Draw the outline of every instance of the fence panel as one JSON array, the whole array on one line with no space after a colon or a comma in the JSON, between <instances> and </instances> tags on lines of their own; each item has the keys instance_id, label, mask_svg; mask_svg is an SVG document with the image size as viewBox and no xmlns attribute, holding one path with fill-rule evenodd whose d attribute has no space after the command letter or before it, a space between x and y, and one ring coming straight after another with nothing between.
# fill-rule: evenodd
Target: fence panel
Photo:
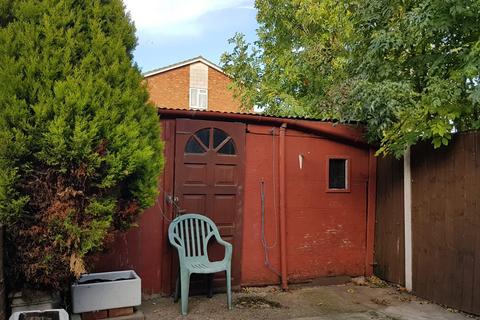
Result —
<instances>
[{"instance_id":1,"label":"fence panel","mask_svg":"<svg viewBox=\"0 0 480 320\"><path fill-rule=\"evenodd\" d=\"M412 151L412 226L413 248L413 287L416 294L430 300L469 312L480 314L480 155L480 133L475 133L458 134L448 147L434 150L427 144L417 145Z\"/></svg>"},{"instance_id":2,"label":"fence panel","mask_svg":"<svg viewBox=\"0 0 480 320\"><path fill-rule=\"evenodd\" d=\"M379 157L377 161L377 188L376 211L375 242L375 262L374 273L381 278L393 283L404 284L405 280L404 273L404 218L403 213L404 209L403 202L403 159L399 160L389 156L390 157Z\"/></svg>"},{"instance_id":3,"label":"fence panel","mask_svg":"<svg viewBox=\"0 0 480 320\"><path fill-rule=\"evenodd\" d=\"M429 143L420 144L412 148L411 168L412 178L412 225L413 267L413 290L415 294L432 301L475 314L480 314L480 132L473 132L456 135L449 146L434 150ZM377 176L377 201L375 247L375 274L390 282L404 284L404 236L403 213L403 161L389 157L378 159Z\"/></svg>"}]
</instances>

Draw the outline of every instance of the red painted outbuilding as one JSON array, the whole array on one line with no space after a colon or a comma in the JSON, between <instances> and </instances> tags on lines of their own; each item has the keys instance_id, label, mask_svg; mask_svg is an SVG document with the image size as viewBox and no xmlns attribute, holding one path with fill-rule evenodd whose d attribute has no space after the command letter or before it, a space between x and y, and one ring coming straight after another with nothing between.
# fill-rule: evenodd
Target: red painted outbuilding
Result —
<instances>
[{"instance_id":1,"label":"red painted outbuilding","mask_svg":"<svg viewBox=\"0 0 480 320\"><path fill-rule=\"evenodd\" d=\"M232 276L234 286L281 284L284 289L291 283L326 277L368 275L372 274L376 168L373 150L364 142L362 126L344 125L312 120L233 113L168 109L159 109L162 137L165 142L165 167L160 183L160 192L156 205L144 212L139 221L139 226L122 235L118 235L116 240L99 260L96 267L97 271L133 269L141 276L144 294L169 294L173 291L177 267L176 255L168 242L167 233L169 223L174 216L188 212L205 214L213 219L225 239L233 244ZM211 259L221 258L222 252L213 246Z\"/></svg>"}]
</instances>

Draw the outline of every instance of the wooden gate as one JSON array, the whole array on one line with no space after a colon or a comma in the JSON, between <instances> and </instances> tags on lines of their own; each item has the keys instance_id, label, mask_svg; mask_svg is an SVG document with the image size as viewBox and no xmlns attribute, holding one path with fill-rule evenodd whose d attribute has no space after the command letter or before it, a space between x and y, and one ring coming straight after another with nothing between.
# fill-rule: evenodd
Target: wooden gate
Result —
<instances>
[{"instance_id":1,"label":"wooden gate","mask_svg":"<svg viewBox=\"0 0 480 320\"><path fill-rule=\"evenodd\" d=\"M181 213L199 213L207 216L213 220L218 227L222 238L233 244L232 273L232 286L240 285L242 230L242 219L245 143L245 124L224 122L178 119L176 127L175 170L175 200ZM224 248L215 243L209 245L209 255L211 261L223 259L224 254ZM214 281L217 286L224 284L224 274L217 274ZM195 285L196 279L192 277L192 288L195 292Z\"/></svg>"}]
</instances>

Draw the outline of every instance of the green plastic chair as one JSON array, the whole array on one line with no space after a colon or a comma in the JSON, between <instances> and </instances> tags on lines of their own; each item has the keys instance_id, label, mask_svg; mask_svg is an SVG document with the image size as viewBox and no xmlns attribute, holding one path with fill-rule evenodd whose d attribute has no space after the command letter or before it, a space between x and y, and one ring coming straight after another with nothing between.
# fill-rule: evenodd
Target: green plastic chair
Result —
<instances>
[{"instance_id":1,"label":"green plastic chair","mask_svg":"<svg viewBox=\"0 0 480 320\"><path fill-rule=\"evenodd\" d=\"M225 271L226 275L227 291L227 300L228 308L232 310L231 297L231 267L232 245L222 239L216 226L212 220L205 216L197 214L185 214L174 219L170 224L168 233L170 243L178 250L180 273L181 299L181 313L186 316L188 309L188 299L189 293L190 275L194 273L208 274ZM223 260L212 262L208 259L207 244L213 235L217 242L225 247L225 255Z\"/></svg>"}]
</instances>

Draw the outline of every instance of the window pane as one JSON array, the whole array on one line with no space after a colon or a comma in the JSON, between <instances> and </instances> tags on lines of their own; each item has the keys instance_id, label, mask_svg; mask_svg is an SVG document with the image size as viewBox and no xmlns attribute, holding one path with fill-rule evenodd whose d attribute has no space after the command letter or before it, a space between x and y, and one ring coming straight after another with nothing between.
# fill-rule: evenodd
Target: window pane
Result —
<instances>
[{"instance_id":1,"label":"window pane","mask_svg":"<svg viewBox=\"0 0 480 320\"><path fill-rule=\"evenodd\" d=\"M185 153L204 153L205 151L203 147L192 137L188 140L188 141L185 147Z\"/></svg>"},{"instance_id":2,"label":"window pane","mask_svg":"<svg viewBox=\"0 0 480 320\"><path fill-rule=\"evenodd\" d=\"M199 131L195 133L195 134L206 147L209 148L210 134L210 128L206 128L206 129L199 130Z\"/></svg>"},{"instance_id":3,"label":"window pane","mask_svg":"<svg viewBox=\"0 0 480 320\"><path fill-rule=\"evenodd\" d=\"M214 149L218 147L218 145L224 141L228 136L225 132L219 129L215 128L214 129L213 136L214 142L213 147Z\"/></svg>"},{"instance_id":4,"label":"window pane","mask_svg":"<svg viewBox=\"0 0 480 320\"><path fill-rule=\"evenodd\" d=\"M198 90L194 88L191 88L190 91L190 107L197 107L198 105Z\"/></svg>"},{"instance_id":5,"label":"window pane","mask_svg":"<svg viewBox=\"0 0 480 320\"><path fill-rule=\"evenodd\" d=\"M199 90L199 105L197 105L201 108L207 108L208 98L207 99L207 94L206 90Z\"/></svg>"},{"instance_id":6,"label":"window pane","mask_svg":"<svg viewBox=\"0 0 480 320\"><path fill-rule=\"evenodd\" d=\"M329 189L347 189L346 177L347 178L346 174L346 170L347 160L345 159L329 159Z\"/></svg>"},{"instance_id":7,"label":"window pane","mask_svg":"<svg viewBox=\"0 0 480 320\"><path fill-rule=\"evenodd\" d=\"M219 149L218 153L221 154L233 155L237 152L235 152L235 147L232 139L230 139L226 144Z\"/></svg>"}]
</instances>

